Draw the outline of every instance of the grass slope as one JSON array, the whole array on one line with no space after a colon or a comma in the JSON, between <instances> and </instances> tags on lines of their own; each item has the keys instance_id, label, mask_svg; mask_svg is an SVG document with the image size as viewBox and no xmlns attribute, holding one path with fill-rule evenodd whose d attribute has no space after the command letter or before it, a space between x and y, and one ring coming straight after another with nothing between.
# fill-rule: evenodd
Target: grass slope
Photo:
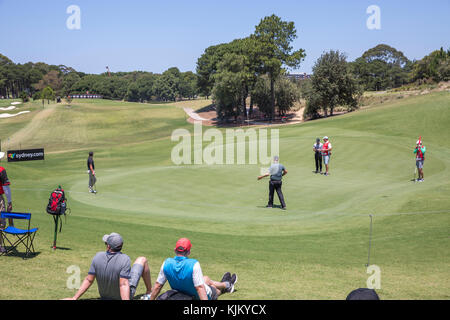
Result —
<instances>
[{"instance_id":1,"label":"grass slope","mask_svg":"<svg viewBox=\"0 0 450 320\"><path fill-rule=\"evenodd\" d=\"M2 163L11 179L15 210L33 212L32 224L39 227L35 242L38 256L24 261L19 256L0 257L0 269L17 271L5 278L0 290L0 299L57 299L73 295L74 290L67 289L66 283L70 275L66 270L71 265L79 265L83 279L95 252L105 250L101 238L104 233L119 232L125 238L124 251L133 259L141 255L149 257L152 279L156 279L162 261L173 254L174 243L180 237L189 237L193 243L192 256L199 260L206 275L218 280L226 270L240 274L237 292L222 299L344 299L352 289L366 286L366 269L370 214L375 215L371 262L381 268L381 289L379 293L382 299L448 299L450 295L450 242L449 235L450 148L444 143L450 139L450 94L445 92L408 98L341 116L297 125L280 127L280 159L289 172L282 186L289 210L266 209L268 181L256 181L260 165L235 165L211 166L203 165L175 166L170 159L171 150L177 144L169 139L174 129L183 128L193 131L179 105L152 105L104 101L74 101L73 106L28 104L19 107L33 112L16 118L0 119L0 134L3 149L19 147L46 147L46 160L41 162ZM52 252L53 220L44 212L49 194L59 183L67 190L72 212L58 237L58 246L66 249ZM316 137L328 135L334 147L329 177L314 175L312 147ZM412 149L419 134L427 147L424 184L411 183L415 165ZM86 158L88 150L94 150L98 177L98 195L87 194ZM94 286L83 298L96 298L98 294ZM144 291L141 283L138 294Z\"/></svg>"}]
</instances>

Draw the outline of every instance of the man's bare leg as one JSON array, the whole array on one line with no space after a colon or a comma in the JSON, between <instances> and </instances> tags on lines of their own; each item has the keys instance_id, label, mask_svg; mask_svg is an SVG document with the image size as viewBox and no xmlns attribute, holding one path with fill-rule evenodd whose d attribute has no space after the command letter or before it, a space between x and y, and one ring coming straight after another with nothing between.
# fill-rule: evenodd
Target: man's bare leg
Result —
<instances>
[{"instance_id":1,"label":"man's bare leg","mask_svg":"<svg viewBox=\"0 0 450 320\"><path fill-rule=\"evenodd\" d=\"M146 294L150 294L151 292L152 287L151 280L150 269L148 265L148 260L144 257L140 257L136 259L135 264L139 264L143 266L142 278L144 281L146 288Z\"/></svg>"},{"instance_id":2,"label":"man's bare leg","mask_svg":"<svg viewBox=\"0 0 450 320\"><path fill-rule=\"evenodd\" d=\"M217 294L220 295L224 289L225 290L227 288L227 284L224 282L219 282L211 280L208 276L204 276L204 278L205 284L206 284L213 288L217 290Z\"/></svg>"}]
</instances>

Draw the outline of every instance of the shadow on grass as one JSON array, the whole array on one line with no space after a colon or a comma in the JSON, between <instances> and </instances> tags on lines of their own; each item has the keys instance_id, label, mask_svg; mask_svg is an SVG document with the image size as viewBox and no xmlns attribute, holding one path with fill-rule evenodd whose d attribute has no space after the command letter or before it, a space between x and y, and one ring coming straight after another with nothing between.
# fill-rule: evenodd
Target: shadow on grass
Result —
<instances>
[{"instance_id":1,"label":"shadow on grass","mask_svg":"<svg viewBox=\"0 0 450 320\"><path fill-rule=\"evenodd\" d=\"M273 205L273 207L268 207L264 205L265 206L257 206L257 208L270 209L279 208L277 209L282 209L282 206L280 205Z\"/></svg>"},{"instance_id":2,"label":"shadow on grass","mask_svg":"<svg viewBox=\"0 0 450 320\"><path fill-rule=\"evenodd\" d=\"M26 259L34 258L40 254L40 252L28 253L28 254L25 252L20 252L15 248L11 248L13 249L7 249L8 252L7 253L2 255L2 257L10 257Z\"/></svg>"},{"instance_id":3,"label":"shadow on grass","mask_svg":"<svg viewBox=\"0 0 450 320\"><path fill-rule=\"evenodd\" d=\"M56 247L55 250L61 250L65 251L72 250L71 248L60 247Z\"/></svg>"},{"instance_id":4,"label":"shadow on grass","mask_svg":"<svg viewBox=\"0 0 450 320\"><path fill-rule=\"evenodd\" d=\"M216 106L214 104L210 104L210 105L203 107L195 111L197 113L205 112L216 111Z\"/></svg>"}]
</instances>

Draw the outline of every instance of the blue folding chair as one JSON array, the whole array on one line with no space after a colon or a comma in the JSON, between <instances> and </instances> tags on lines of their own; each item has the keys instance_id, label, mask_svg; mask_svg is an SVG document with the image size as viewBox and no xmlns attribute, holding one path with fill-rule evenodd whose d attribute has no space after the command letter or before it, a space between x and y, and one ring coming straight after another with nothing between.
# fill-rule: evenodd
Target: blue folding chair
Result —
<instances>
[{"instance_id":1,"label":"blue folding chair","mask_svg":"<svg viewBox=\"0 0 450 320\"><path fill-rule=\"evenodd\" d=\"M38 228L30 229L31 213L21 213L5 212L1 212L1 219L13 219L28 220L28 225L27 229L20 229L12 226L8 226L5 230L1 230L0 235L3 241L3 246L6 247L6 243L9 243L9 246L4 253L3 251L0 255L6 255L10 252L16 249L19 244L24 244L26 251L25 255L27 258L30 253L35 253L33 242Z\"/></svg>"}]
</instances>

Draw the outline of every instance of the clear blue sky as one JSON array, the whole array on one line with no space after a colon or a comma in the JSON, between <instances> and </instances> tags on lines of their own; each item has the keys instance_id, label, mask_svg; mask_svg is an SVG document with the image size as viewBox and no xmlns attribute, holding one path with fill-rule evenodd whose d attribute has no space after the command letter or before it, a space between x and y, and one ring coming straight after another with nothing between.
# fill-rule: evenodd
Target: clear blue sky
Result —
<instances>
[{"instance_id":1,"label":"clear blue sky","mask_svg":"<svg viewBox=\"0 0 450 320\"><path fill-rule=\"evenodd\" d=\"M253 32L260 19L273 13L285 20L295 22L298 36L293 45L295 49L304 48L307 56L298 71L310 73L316 59L326 50L335 49L347 53L349 62L360 56L364 51L380 43L385 43L402 51L410 59L420 59L433 50L450 47L450 0L417 1L413 0L318 0L314 1L292 0L230 0L226 1L206 0L120 0L42 0L36 1L14 0L0 0L0 52L17 63L41 61L50 64L63 64L87 73L100 73L105 71L105 66L109 66L112 72L140 70L160 73L170 67L176 66L182 71L195 71L196 61L208 46L231 41L236 38L246 37ZM81 10L81 30L70 30L65 26L69 15L65 12L69 5L78 5ZM370 30L365 26L369 15L365 12L369 5L378 5L381 11L381 30Z\"/></svg>"}]
</instances>

